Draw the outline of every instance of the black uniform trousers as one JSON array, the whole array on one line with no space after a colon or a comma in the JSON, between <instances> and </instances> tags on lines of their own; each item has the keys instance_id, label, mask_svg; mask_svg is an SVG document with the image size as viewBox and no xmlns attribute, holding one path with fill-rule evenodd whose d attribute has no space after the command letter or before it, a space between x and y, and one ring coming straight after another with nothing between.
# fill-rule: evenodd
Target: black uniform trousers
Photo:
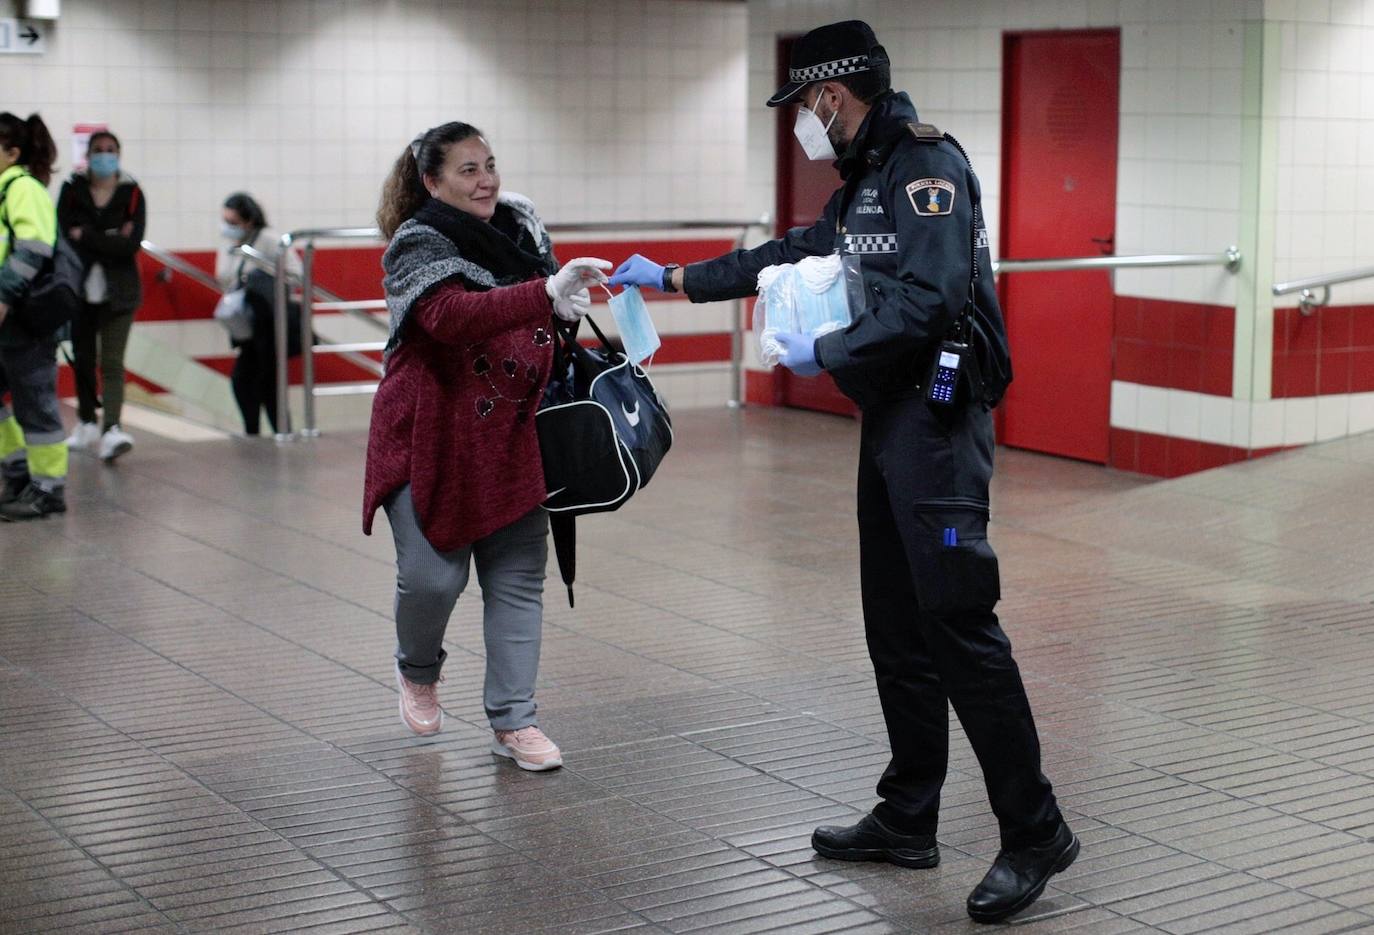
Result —
<instances>
[{"instance_id":1,"label":"black uniform trousers","mask_svg":"<svg viewBox=\"0 0 1374 935\"><path fill-rule=\"evenodd\" d=\"M858 476L858 513L863 607L867 640L893 756L876 789L882 800L874 812L887 825L908 834L935 834L948 759L948 707L951 702L982 768L992 809L999 823L1003 847L1015 849L1050 838L1062 820L1050 784L1041 771L1038 735L1011 646L992 609L1000 596L997 560L987 541L988 495L994 445L991 415L978 406L963 406L948 427L935 417L924 397L915 395L864 409Z\"/></svg>"}]
</instances>

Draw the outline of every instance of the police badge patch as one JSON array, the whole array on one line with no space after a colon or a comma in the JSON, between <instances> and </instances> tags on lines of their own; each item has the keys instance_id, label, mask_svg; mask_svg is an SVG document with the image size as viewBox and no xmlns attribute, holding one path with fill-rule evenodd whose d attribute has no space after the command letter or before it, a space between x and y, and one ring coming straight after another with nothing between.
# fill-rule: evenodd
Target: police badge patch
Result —
<instances>
[{"instance_id":1,"label":"police badge patch","mask_svg":"<svg viewBox=\"0 0 1374 935\"><path fill-rule=\"evenodd\" d=\"M955 194L955 186L947 180L935 178L915 180L906 186L906 192L916 214L922 216L933 216L948 215L952 213Z\"/></svg>"}]
</instances>

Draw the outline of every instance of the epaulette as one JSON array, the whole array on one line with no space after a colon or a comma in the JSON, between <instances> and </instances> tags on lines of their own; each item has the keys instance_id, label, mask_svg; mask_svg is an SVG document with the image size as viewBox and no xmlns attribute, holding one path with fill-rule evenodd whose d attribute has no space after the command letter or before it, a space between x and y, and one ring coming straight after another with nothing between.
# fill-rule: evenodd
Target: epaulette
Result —
<instances>
[{"instance_id":1,"label":"epaulette","mask_svg":"<svg viewBox=\"0 0 1374 935\"><path fill-rule=\"evenodd\" d=\"M944 133L932 124L916 122L910 122L905 125L916 140L925 143L938 143L944 140Z\"/></svg>"}]
</instances>

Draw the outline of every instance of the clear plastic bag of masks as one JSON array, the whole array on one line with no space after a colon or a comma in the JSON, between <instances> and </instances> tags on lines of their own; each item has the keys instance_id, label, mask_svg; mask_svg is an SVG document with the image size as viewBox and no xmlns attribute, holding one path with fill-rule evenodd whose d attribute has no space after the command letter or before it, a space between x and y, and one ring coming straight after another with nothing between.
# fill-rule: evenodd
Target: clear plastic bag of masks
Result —
<instances>
[{"instance_id":1,"label":"clear plastic bag of masks","mask_svg":"<svg viewBox=\"0 0 1374 935\"><path fill-rule=\"evenodd\" d=\"M776 366L781 349L776 340L776 335L783 332L808 334L816 337L846 327L864 307L864 290L860 263L857 255L837 253L831 255L807 257L796 263L770 266L760 271L758 278L758 296L753 315L753 329L759 343L760 360L766 366Z\"/></svg>"}]
</instances>

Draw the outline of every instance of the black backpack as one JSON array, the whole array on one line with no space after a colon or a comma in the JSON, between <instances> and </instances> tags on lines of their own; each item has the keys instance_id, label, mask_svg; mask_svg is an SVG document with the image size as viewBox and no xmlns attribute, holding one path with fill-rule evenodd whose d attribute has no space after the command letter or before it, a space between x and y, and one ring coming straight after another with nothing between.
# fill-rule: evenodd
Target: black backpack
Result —
<instances>
[{"instance_id":1,"label":"black backpack","mask_svg":"<svg viewBox=\"0 0 1374 935\"><path fill-rule=\"evenodd\" d=\"M584 347L576 341L576 326L555 325L553 373L535 416L548 495L542 506L549 514L561 574L573 604L572 584L575 576L575 515L616 510L647 484L674 441L668 408L643 370L614 348L589 316L586 320L600 341L600 348Z\"/></svg>"},{"instance_id":2,"label":"black backpack","mask_svg":"<svg viewBox=\"0 0 1374 935\"><path fill-rule=\"evenodd\" d=\"M80 309L84 272L82 260L58 230L53 256L46 260L33 280L24 299L10 314L17 325L34 340L47 338L72 320ZM16 179L12 179L0 191L0 216L8 233L11 257L15 247L15 235L4 207L8 189Z\"/></svg>"}]
</instances>

